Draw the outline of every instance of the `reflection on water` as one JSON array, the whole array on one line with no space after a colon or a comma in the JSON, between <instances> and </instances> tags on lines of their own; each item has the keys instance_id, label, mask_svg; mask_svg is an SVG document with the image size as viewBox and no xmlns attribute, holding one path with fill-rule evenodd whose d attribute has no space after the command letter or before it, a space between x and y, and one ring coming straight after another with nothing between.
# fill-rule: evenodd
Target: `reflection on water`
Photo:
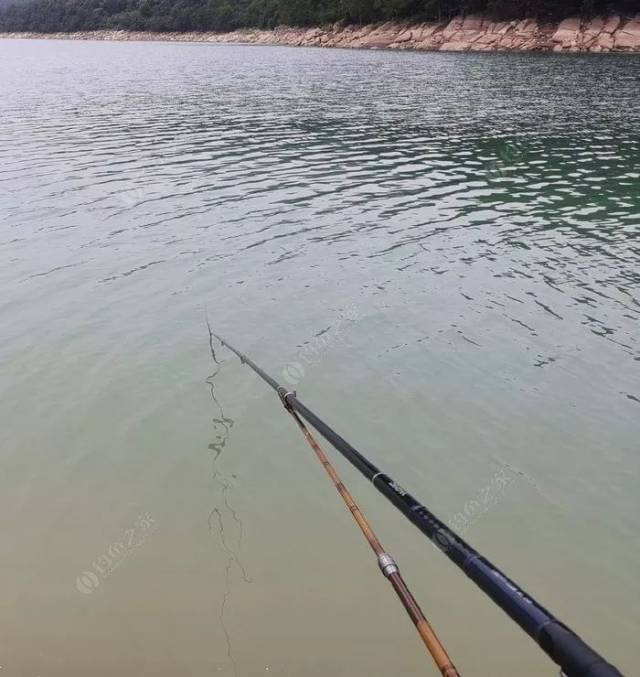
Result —
<instances>
[{"instance_id":1,"label":"reflection on water","mask_svg":"<svg viewBox=\"0 0 640 677\"><path fill-rule=\"evenodd\" d=\"M181 674L410 675L424 669L424 658L405 620L370 569L343 511L303 452L275 397L232 359L223 361L203 331L203 316L280 380L293 381L304 400L442 517L450 518L489 485L499 467L514 469L509 488L489 510L478 509L465 537L627 672L635 662L631 638L638 632L638 500L640 256L640 73L636 58L603 56L407 54L205 45L4 41L0 43L0 206L2 217L0 383L5 444L1 453L2 553L9 596L0 617L0 651L7 674L50 675ZM530 643L345 469L338 467L403 569L463 673L537 675L552 669ZM79 595L74 582L78 573L145 510L163 527L94 595Z\"/></svg>"}]
</instances>

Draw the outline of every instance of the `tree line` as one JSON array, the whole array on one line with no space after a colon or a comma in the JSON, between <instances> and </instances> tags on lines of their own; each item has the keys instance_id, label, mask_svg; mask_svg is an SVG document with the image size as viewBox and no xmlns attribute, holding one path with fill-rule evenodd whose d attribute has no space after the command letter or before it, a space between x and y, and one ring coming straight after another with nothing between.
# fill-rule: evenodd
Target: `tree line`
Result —
<instances>
[{"instance_id":1,"label":"tree line","mask_svg":"<svg viewBox=\"0 0 640 677\"><path fill-rule=\"evenodd\" d=\"M151 31L226 31L242 28L272 28L279 25L304 26L341 22L362 24L392 20L443 21L457 14L484 13L501 20L529 17L554 20L573 15L589 15L613 12L632 13L637 6L637 0L330 0L0 0L0 31L66 32L105 29L117 29Z\"/></svg>"}]
</instances>

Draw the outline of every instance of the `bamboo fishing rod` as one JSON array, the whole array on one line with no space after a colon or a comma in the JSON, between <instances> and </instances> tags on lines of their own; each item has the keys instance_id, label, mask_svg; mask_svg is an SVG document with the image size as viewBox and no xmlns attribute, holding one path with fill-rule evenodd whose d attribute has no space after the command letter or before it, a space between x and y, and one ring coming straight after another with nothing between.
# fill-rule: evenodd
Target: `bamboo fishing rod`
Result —
<instances>
[{"instance_id":1,"label":"bamboo fishing rod","mask_svg":"<svg viewBox=\"0 0 640 677\"><path fill-rule=\"evenodd\" d=\"M515 622L520 626L561 669L565 677L622 677L621 673L594 650L567 626L560 621L498 568L451 530L432 512L377 467L302 403L294 392L289 392L251 360L219 336L213 333L216 339L235 354L278 393L283 403L309 423L357 469L372 482L373 486L399 510Z\"/></svg>"},{"instance_id":2,"label":"bamboo fishing rod","mask_svg":"<svg viewBox=\"0 0 640 677\"><path fill-rule=\"evenodd\" d=\"M381 573L388 579L412 621L443 677L460 677L458 672L437 636L405 582L393 558L386 552L369 523L343 482L332 464L305 424L291 407L283 400L284 406L296 422L320 462L323 466L376 556Z\"/></svg>"}]
</instances>

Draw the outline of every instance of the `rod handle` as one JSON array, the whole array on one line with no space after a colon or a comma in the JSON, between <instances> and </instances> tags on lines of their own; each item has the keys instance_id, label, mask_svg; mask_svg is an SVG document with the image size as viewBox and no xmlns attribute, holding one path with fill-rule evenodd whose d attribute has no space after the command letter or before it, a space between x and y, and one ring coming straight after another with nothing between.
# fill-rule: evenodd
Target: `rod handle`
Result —
<instances>
[{"instance_id":1,"label":"rod handle","mask_svg":"<svg viewBox=\"0 0 640 677\"><path fill-rule=\"evenodd\" d=\"M558 664L562 666L563 674L569 677L622 677L622 673L591 648L577 635L557 621L553 621L542 628L537 639L539 644L548 655Z\"/></svg>"}]
</instances>

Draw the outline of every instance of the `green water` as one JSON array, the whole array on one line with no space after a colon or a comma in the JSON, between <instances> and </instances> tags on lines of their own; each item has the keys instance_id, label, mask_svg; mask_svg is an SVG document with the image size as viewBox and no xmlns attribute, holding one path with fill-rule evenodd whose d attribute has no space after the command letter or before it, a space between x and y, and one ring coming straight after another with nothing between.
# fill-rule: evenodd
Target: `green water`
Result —
<instances>
[{"instance_id":1,"label":"green water","mask_svg":"<svg viewBox=\"0 0 640 677\"><path fill-rule=\"evenodd\" d=\"M639 604L640 274L640 69L636 57L408 54L204 45L4 41L0 43L0 298L1 550L0 659L3 677L274 675L306 677L437 674L336 493L273 393L227 353L213 380L217 406L206 381L214 371L205 319L244 350L472 543L624 671L633 675L638 659ZM557 675L557 670L524 634L342 460L336 463L464 675Z\"/></svg>"}]
</instances>

